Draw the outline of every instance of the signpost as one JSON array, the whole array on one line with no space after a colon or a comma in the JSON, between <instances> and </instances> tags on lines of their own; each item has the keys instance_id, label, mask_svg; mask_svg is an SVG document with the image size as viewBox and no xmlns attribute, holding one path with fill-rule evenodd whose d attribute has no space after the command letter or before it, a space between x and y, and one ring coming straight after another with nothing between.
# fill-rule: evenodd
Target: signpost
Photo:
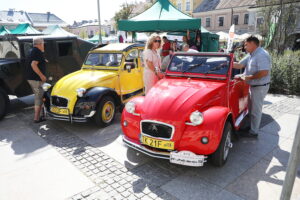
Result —
<instances>
[{"instance_id":1,"label":"signpost","mask_svg":"<svg viewBox=\"0 0 300 200\"><path fill-rule=\"evenodd\" d=\"M300 117L299 115L297 128L296 132L292 149L289 159L287 169L286 175L284 181L283 188L281 194L280 200L290 200L296 175L297 169L299 167L300 159Z\"/></svg>"}]
</instances>

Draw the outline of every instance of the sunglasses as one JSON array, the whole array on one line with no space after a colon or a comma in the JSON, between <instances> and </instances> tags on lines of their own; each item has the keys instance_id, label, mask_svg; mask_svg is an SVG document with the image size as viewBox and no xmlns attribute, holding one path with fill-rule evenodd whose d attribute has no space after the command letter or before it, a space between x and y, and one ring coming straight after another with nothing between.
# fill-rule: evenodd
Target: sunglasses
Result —
<instances>
[{"instance_id":1,"label":"sunglasses","mask_svg":"<svg viewBox=\"0 0 300 200\"><path fill-rule=\"evenodd\" d=\"M161 42L161 40L154 40L154 42L162 43Z\"/></svg>"}]
</instances>

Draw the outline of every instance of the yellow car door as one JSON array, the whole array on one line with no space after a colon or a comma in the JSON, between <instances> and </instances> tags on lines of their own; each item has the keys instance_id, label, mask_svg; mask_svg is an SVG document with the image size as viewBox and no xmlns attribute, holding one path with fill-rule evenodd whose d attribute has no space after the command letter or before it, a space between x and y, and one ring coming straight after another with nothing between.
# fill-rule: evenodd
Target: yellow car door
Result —
<instances>
[{"instance_id":1,"label":"yellow car door","mask_svg":"<svg viewBox=\"0 0 300 200\"><path fill-rule=\"evenodd\" d=\"M120 72L120 79L121 97L123 102L127 102L130 98L134 96L143 94L144 87L143 80L143 70L141 64L141 60L139 51L136 47L126 53L124 62L121 67Z\"/></svg>"}]
</instances>

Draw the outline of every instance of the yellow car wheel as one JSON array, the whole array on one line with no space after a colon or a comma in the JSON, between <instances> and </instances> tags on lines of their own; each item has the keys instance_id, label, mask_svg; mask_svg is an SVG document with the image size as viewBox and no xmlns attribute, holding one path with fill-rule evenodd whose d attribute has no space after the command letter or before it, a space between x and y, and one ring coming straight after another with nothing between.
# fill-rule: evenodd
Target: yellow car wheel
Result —
<instances>
[{"instance_id":1,"label":"yellow car wheel","mask_svg":"<svg viewBox=\"0 0 300 200\"><path fill-rule=\"evenodd\" d=\"M99 103L97 107L96 114L95 112L94 119L96 124L102 127L105 127L109 125L113 122L116 112L116 107L114 99L110 96L104 96Z\"/></svg>"}]
</instances>

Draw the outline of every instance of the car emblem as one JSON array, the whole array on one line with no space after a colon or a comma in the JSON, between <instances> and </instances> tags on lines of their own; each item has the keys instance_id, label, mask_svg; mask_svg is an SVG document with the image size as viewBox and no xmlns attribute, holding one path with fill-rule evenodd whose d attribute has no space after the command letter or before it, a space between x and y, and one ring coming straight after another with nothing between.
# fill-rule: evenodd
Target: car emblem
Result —
<instances>
[{"instance_id":1,"label":"car emblem","mask_svg":"<svg viewBox=\"0 0 300 200\"><path fill-rule=\"evenodd\" d=\"M154 132L158 132L158 129L155 124L151 124L149 128L150 130Z\"/></svg>"}]
</instances>

